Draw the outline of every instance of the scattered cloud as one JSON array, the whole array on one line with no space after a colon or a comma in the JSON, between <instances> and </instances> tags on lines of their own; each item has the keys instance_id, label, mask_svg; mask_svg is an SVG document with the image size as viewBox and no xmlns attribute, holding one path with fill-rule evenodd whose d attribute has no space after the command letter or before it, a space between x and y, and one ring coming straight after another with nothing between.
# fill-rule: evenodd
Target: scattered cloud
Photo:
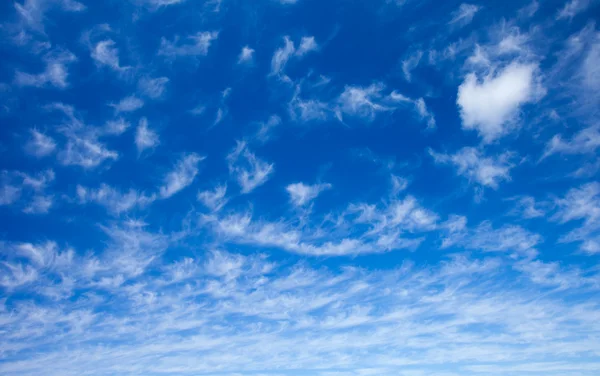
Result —
<instances>
[{"instance_id":1,"label":"scattered cloud","mask_svg":"<svg viewBox=\"0 0 600 376\"><path fill-rule=\"evenodd\" d=\"M205 31L203 32L199 32L193 35L190 35L185 38L185 42L181 42L179 37L177 35L171 42L163 37L161 40L161 44L158 53L159 56L165 56L171 58L182 56L182 57L189 56L204 56L208 54L208 51L212 43L217 40L220 32L214 31Z\"/></svg>"},{"instance_id":2,"label":"scattered cloud","mask_svg":"<svg viewBox=\"0 0 600 376\"><path fill-rule=\"evenodd\" d=\"M452 18L449 24L455 24L461 26L467 25L467 24L471 23L476 13L480 11L482 7L478 5L464 3L459 6L457 10L452 13Z\"/></svg>"},{"instance_id":3,"label":"scattered cloud","mask_svg":"<svg viewBox=\"0 0 600 376\"><path fill-rule=\"evenodd\" d=\"M213 190L207 191L203 191L198 193L197 197L200 202L209 209L214 212L221 210L221 208L227 204L228 200L226 196L227 188L227 184L217 185Z\"/></svg>"},{"instance_id":4,"label":"scattered cloud","mask_svg":"<svg viewBox=\"0 0 600 376\"><path fill-rule=\"evenodd\" d=\"M25 152L30 155L40 158L48 156L53 153L56 149L57 145L53 138L35 129L30 129L30 138L27 142L24 147Z\"/></svg>"},{"instance_id":5,"label":"scattered cloud","mask_svg":"<svg viewBox=\"0 0 600 376\"><path fill-rule=\"evenodd\" d=\"M238 57L238 64L247 64L252 62L254 58L254 56L255 50L253 49L248 46L244 46L241 51Z\"/></svg>"},{"instance_id":6,"label":"scattered cloud","mask_svg":"<svg viewBox=\"0 0 600 376\"><path fill-rule=\"evenodd\" d=\"M68 65L76 61L76 56L67 51L54 51L48 54L43 58L46 64L46 68L43 72L36 74L31 74L17 71L15 77L15 84L19 86L25 86L42 87L51 86L60 89L64 89L69 86L68 79Z\"/></svg>"},{"instance_id":7,"label":"scattered cloud","mask_svg":"<svg viewBox=\"0 0 600 376\"><path fill-rule=\"evenodd\" d=\"M181 158L175 165L172 171L165 176L163 180L164 184L160 188L160 196L163 198L167 198L171 197L193 183L199 171L198 164L206 158L194 153L188 153Z\"/></svg>"},{"instance_id":8,"label":"scattered cloud","mask_svg":"<svg viewBox=\"0 0 600 376\"><path fill-rule=\"evenodd\" d=\"M84 187L78 184L76 188L76 193L79 203L83 204L90 203L95 203L104 207L111 213L117 215L127 212L136 208L143 208L152 203L156 199L155 195L149 196L130 188L127 192L122 192L106 184L101 184L98 188L94 189Z\"/></svg>"},{"instance_id":9,"label":"scattered cloud","mask_svg":"<svg viewBox=\"0 0 600 376\"><path fill-rule=\"evenodd\" d=\"M593 0L571 0L566 2L564 6L557 14L556 18L559 20L563 19L567 19L571 20L578 14L584 11L589 7Z\"/></svg>"},{"instance_id":10,"label":"scattered cloud","mask_svg":"<svg viewBox=\"0 0 600 376\"><path fill-rule=\"evenodd\" d=\"M299 207L304 206L311 203L321 193L326 190L331 189L331 184L323 183L311 185L307 185L303 183L295 183L287 186L286 189L290 197L290 201L294 206Z\"/></svg>"},{"instance_id":11,"label":"scattered cloud","mask_svg":"<svg viewBox=\"0 0 600 376\"><path fill-rule=\"evenodd\" d=\"M110 103L109 106L113 107L116 113L122 113L133 112L143 107L145 102L139 98L135 96L129 96L124 98L120 102L116 103Z\"/></svg>"},{"instance_id":12,"label":"scattered cloud","mask_svg":"<svg viewBox=\"0 0 600 376\"><path fill-rule=\"evenodd\" d=\"M160 99L166 91L166 87L170 80L166 77L161 77L155 78L143 77L138 82L138 89L141 94L149 98L154 99Z\"/></svg>"},{"instance_id":13,"label":"scattered cloud","mask_svg":"<svg viewBox=\"0 0 600 376\"><path fill-rule=\"evenodd\" d=\"M241 188L242 193L249 193L266 182L274 172L274 164L266 162L258 157L248 149L246 142L242 141L238 141L236 147L227 155L227 159L230 175L237 181Z\"/></svg>"},{"instance_id":14,"label":"scattered cloud","mask_svg":"<svg viewBox=\"0 0 600 376\"><path fill-rule=\"evenodd\" d=\"M135 144L139 155L148 149L152 149L156 147L160 144L159 135L153 130L149 128L148 124L148 120L145 118L141 118L137 127L135 137Z\"/></svg>"},{"instance_id":15,"label":"scattered cloud","mask_svg":"<svg viewBox=\"0 0 600 376\"><path fill-rule=\"evenodd\" d=\"M485 157L480 150L472 147L466 147L461 149L456 154L448 154L438 153L430 149L429 153L437 164L452 164L456 169L456 173L467 178L471 182L494 189L498 189L500 184L504 181L511 181L510 171L514 166L513 160L514 154L510 152L506 152L496 157Z\"/></svg>"}]
</instances>

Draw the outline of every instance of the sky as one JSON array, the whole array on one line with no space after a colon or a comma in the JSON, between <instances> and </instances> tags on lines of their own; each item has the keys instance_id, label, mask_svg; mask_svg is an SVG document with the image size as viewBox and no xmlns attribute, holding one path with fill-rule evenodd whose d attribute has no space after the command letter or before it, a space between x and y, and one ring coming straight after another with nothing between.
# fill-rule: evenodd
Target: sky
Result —
<instances>
[{"instance_id":1,"label":"sky","mask_svg":"<svg viewBox=\"0 0 600 376\"><path fill-rule=\"evenodd\" d=\"M0 4L0 375L97 376L305 376L592 376L600 371L600 0L471 1L411 0L8 0Z\"/></svg>"}]
</instances>

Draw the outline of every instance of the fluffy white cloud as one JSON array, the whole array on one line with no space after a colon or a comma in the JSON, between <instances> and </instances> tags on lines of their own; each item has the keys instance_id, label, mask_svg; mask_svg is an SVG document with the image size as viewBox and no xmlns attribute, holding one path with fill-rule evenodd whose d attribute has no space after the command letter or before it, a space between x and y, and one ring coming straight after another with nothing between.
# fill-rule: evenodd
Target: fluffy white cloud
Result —
<instances>
[{"instance_id":1,"label":"fluffy white cloud","mask_svg":"<svg viewBox=\"0 0 600 376\"><path fill-rule=\"evenodd\" d=\"M252 152L248 148L246 142L238 141L236 147L228 154L227 159L229 171L230 175L236 179L241 188L241 193L249 193L266 182L274 172L274 164L266 162L259 158Z\"/></svg>"},{"instance_id":2,"label":"fluffy white cloud","mask_svg":"<svg viewBox=\"0 0 600 376\"><path fill-rule=\"evenodd\" d=\"M430 149L429 153L434 159L436 163L447 164L451 164L455 166L458 175L464 176L471 181L483 186L497 189L502 181L510 181L510 170L515 166L511 161L514 155L508 151L496 157L489 157L483 156L480 150L470 147L461 148L456 154L449 154L437 153Z\"/></svg>"},{"instance_id":3,"label":"fluffy white cloud","mask_svg":"<svg viewBox=\"0 0 600 376\"><path fill-rule=\"evenodd\" d=\"M122 71L130 67L123 67L120 65L119 52L118 48L114 46L117 44L111 39L107 39L99 42L93 47L91 52L91 56L95 61L98 66L106 66L116 71Z\"/></svg>"},{"instance_id":4,"label":"fluffy white cloud","mask_svg":"<svg viewBox=\"0 0 600 376\"><path fill-rule=\"evenodd\" d=\"M147 118L141 118L137 127L135 137L135 144L139 155L146 150L151 149L157 147L160 143L159 134L153 130L149 128Z\"/></svg>"},{"instance_id":5,"label":"fluffy white cloud","mask_svg":"<svg viewBox=\"0 0 600 376\"><path fill-rule=\"evenodd\" d=\"M307 185L303 183L295 183L287 186L286 189L290 197L290 201L294 206L298 207L303 206L309 204L323 191L331 188L331 184L323 183L311 185Z\"/></svg>"},{"instance_id":6,"label":"fluffy white cloud","mask_svg":"<svg viewBox=\"0 0 600 376\"><path fill-rule=\"evenodd\" d=\"M533 64L512 63L495 74L491 73L481 79L474 73L468 74L458 90L457 103L459 107L464 129L477 131L486 142L491 142L505 135L510 131L518 126L519 110L524 104L533 102L538 98L540 90L537 81L537 66Z\"/></svg>"},{"instance_id":7,"label":"fluffy white cloud","mask_svg":"<svg viewBox=\"0 0 600 376\"><path fill-rule=\"evenodd\" d=\"M206 158L194 153L189 153L181 158L175 165L173 170L164 177L164 184L160 187L159 191L161 198L168 198L174 195L193 183L199 171L198 164Z\"/></svg>"},{"instance_id":8,"label":"fluffy white cloud","mask_svg":"<svg viewBox=\"0 0 600 376\"><path fill-rule=\"evenodd\" d=\"M158 53L161 56L171 57L171 58L179 56L204 56L208 54L208 51L211 45L219 37L219 32L215 31L196 32L196 34L187 36L186 39L190 43L180 43L180 39L177 35L172 42L163 37L161 40L161 44Z\"/></svg>"}]
</instances>

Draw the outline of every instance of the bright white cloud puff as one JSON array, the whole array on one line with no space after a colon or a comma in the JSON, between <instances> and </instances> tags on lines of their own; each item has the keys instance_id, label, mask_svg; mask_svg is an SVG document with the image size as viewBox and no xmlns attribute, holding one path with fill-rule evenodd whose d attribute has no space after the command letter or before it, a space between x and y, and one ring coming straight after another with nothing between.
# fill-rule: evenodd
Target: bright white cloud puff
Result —
<instances>
[{"instance_id":1,"label":"bright white cloud puff","mask_svg":"<svg viewBox=\"0 0 600 376\"><path fill-rule=\"evenodd\" d=\"M15 0L1 7L2 55L0 73L0 375L57 375L401 376L597 376L600 372L600 268L600 122L600 36L597 0L474 2L256 0L252 1L132 0L125 1Z\"/></svg>"}]
</instances>

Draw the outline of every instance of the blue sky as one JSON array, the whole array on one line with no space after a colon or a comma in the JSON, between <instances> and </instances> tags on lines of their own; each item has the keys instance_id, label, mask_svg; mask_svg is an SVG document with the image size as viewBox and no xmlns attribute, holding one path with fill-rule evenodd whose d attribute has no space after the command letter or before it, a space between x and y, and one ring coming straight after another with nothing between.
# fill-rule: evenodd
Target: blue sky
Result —
<instances>
[{"instance_id":1,"label":"blue sky","mask_svg":"<svg viewBox=\"0 0 600 376\"><path fill-rule=\"evenodd\" d=\"M125 0L119 1L21 0L0 3L0 219L0 375L295 375L343 376L600 375L600 159L600 62L599 1L593 0L506 1L330 0Z\"/></svg>"}]
</instances>

